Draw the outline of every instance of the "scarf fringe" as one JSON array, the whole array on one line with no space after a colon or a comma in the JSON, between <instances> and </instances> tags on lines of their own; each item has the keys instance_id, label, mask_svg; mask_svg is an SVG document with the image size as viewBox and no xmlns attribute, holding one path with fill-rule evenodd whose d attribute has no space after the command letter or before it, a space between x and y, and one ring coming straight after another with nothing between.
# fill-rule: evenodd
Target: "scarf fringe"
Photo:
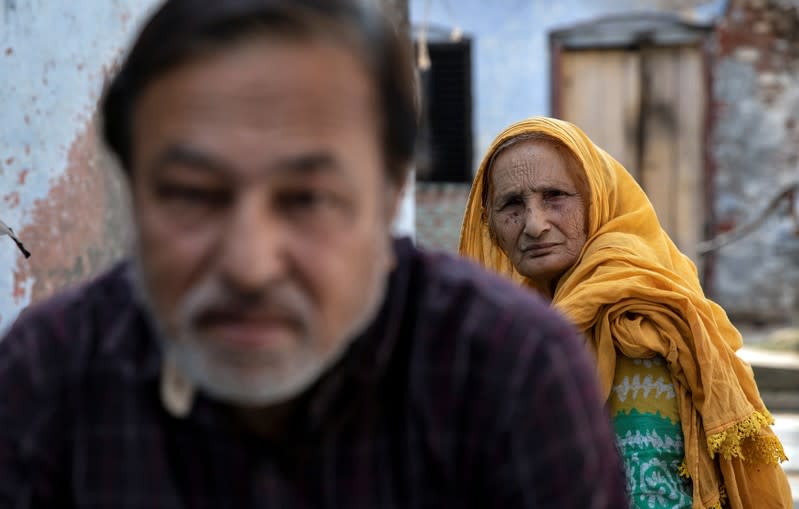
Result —
<instances>
[{"instance_id":1,"label":"scarf fringe","mask_svg":"<svg viewBox=\"0 0 799 509\"><path fill-rule=\"evenodd\" d=\"M706 507L705 509L723 509L726 505L726 503L728 496L726 492L726 488L723 485L719 487L719 492L717 501L711 505ZM691 478L690 474L688 471L686 463L683 461L678 469L678 474L682 477L689 479Z\"/></svg>"},{"instance_id":2,"label":"scarf fringe","mask_svg":"<svg viewBox=\"0 0 799 509\"><path fill-rule=\"evenodd\" d=\"M721 486L719 490L719 497L716 503L712 505L707 507L707 509L722 509L726 506L727 498L728 498L725 487Z\"/></svg>"},{"instance_id":3,"label":"scarf fringe","mask_svg":"<svg viewBox=\"0 0 799 509\"><path fill-rule=\"evenodd\" d=\"M737 423L718 433L708 436L707 443L711 458L719 454L725 459L730 459L734 457L738 457L749 462L756 462L770 464L778 464L787 460L783 447L778 438L772 434L760 435L761 430L774 422L772 415L766 409L762 411L756 411L744 420Z\"/></svg>"}]
</instances>

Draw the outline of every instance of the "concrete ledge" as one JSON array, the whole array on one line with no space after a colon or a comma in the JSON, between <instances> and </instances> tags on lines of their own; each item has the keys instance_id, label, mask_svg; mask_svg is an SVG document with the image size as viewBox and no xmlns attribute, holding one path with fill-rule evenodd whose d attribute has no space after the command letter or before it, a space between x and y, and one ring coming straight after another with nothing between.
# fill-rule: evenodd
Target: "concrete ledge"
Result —
<instances>
[{"instance_id":1,"label":"concrete ledge","mask_svg":"<svg viewBox=\"0 0 799 509\"><path fill-rule=\"evenodd\" d=\"M760 389L760 394L768 410L772 412L799 412L799 391L783 391L763 390L763 384L757 382Z\"/></svg>"},{"instance_id":2,"label":"concrete ledge","mask_svg":"<svg viewBox=\"0 0 799 509\"><path fill-rule=\"evenodd\" d=\"M739 357L746 361L752 366L758 386L764 396L768 394L774 403L782 409L799 409L799 354L788 351L772 351L748 347L744 347L738 353Z\"/></svg>"},{"instance_id":3,"label":"concrete ledge","mask_svg":"<svg viewBox=\"0 0 799 509\"><path fill-rule=\"evenodd\" d=\"M799 353L788 351L777 351L745 346L737 352L738 356L750 363L753 366L760 366L766 368L789 369L799 371Z\"/></svg>"}]
</instances>

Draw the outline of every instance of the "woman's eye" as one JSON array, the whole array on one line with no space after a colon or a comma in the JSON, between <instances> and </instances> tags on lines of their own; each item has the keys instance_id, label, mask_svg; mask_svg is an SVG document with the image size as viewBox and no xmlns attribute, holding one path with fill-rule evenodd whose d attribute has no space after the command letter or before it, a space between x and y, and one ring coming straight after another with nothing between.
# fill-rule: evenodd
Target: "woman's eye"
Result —
<instances>
[{"instance_id":1,"label":"woman's eye","mask_svg":"<svg viewBox=\"0 0 799 509\"><path fill-rule=\"evenodd\" d=\"M548 200L555 199L566 196L569 194L564 191L560 190L549 190L544 192L544 198Z\"/></svg>"},{"instance_id":2,"label":"woman's eye","mask_svg":"<svg viewBox=\"0 0 799 509\"><path fill-rule=\"evenodd\" d=\"M500 208L501 211L509 209L518 206L523 205L523 201L519 198L512 198L510 199L505 201Z\"/></svg>"}]
</instances>

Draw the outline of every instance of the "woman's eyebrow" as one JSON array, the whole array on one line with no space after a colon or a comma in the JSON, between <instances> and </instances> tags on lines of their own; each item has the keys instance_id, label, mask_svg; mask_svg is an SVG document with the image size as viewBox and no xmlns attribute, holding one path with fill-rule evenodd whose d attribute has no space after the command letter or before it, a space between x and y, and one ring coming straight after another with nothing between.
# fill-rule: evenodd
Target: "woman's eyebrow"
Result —
<instances>
[{"instance_id":1,"label":"woman's eyebrow","mask_svg":"<svg viewBox=\"0 0 799 509\"><path fill-rule=\"evenodd\" d=\"M547 183L532 187L527 187L522 190L516 189L497 193L497 201L504 202L512 198L518 197L527 193L542 193L556 191L571 193L575 193L564 183Z\"/></svg>"}]
</instances>

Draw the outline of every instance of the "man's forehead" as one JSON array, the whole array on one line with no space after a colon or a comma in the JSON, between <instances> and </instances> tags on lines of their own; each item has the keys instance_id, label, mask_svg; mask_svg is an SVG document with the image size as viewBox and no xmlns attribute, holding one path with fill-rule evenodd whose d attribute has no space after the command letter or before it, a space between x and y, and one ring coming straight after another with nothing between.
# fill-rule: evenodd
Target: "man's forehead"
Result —
<instances>
[{"instance_id":1,"label":"man's forehead","mask_svg":"<svg viewBox=\"0 0 799 509\"><path fill-rule=\"evenodd\" d=\"M145 137L158 140L164 153L172 147L228 157L242 151L257 153L268 149L270 156L300 158L306 163L312 160L317 164L332 157L325 151L345 140L361 137L376 145L378 139L376 93L368 75L360 63L344 50L324 46L295 44L276 46L270 41L257 40L224 54L219 53L183 66L155 81L141 98L135 116L135 138Z\"/></svg>"},{"instance_id":2,"label":"man's forehead","mask_svg":"<svg viewBox=\"0 0 799 509\"><path fill-rule=\"evenodd\" d=\"M367 97L375 92L375 87L364 63L344 45L327 44L311 41L297 41L259 37L248 39L207 52L171 69L155 79L144 93L166 82L185 91L201 91L207 94L223 96L236 93L242 100L260 100L276 98L275 93L316 90L337 93L352 91L351 96Z\"/></svg>"}]
</instances>

